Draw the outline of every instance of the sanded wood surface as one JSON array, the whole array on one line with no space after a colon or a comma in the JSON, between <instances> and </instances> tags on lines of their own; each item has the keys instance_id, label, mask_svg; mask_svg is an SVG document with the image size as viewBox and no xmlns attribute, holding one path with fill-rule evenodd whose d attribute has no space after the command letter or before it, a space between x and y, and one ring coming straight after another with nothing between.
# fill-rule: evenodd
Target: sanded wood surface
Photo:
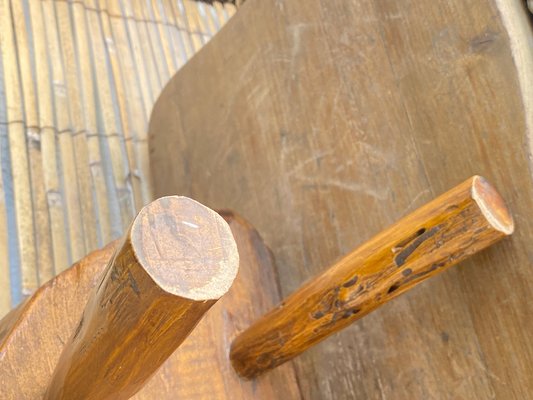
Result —
<instances>
[{"instance_id":1,"label":"sanded wood surface","mask_svg":"<svg viewBox=\"0 0 533 400\"><path fill-rule=\"evenodd\" d=\"M498 398L523 399L533 394L533 314L530 301L533 285L533 192L530 144L531 99L530 95L531 47L522 46L517 54L515 43L532 43L522 1L460 0L420 2L309 0L303 8L300 1L247 0L233 19L171 81L156 104L150 123L152 169L156 194L184 193L212 207L231 207L246 216L261 233L276 257L283 295L288 295L335 260L404 215L472 175L481 174L498 188L515 217L516 231L512 237L385 306L293 360L305 399L383 398L388 399ZM506 26L513 26L517 34L509 37Z\"/></svg>"},{"instance_id":2,"label":"sanded wood surface","mask_svg":"<svg viewBox=\"0 0 533 400\"><path fill-rule=\"evenodd\" d=\"M0 123L3 129L0 162L2 169L2 205L0 223L2 257L9 260L0 264L0 317L43 283L91 251L120 236L143 205L152 200L147 141L147 122L155 100L170 77L216 33L237 10L234 4L209 4L188 0L125 1L121 0L1 0L0 5L0 51L2 67L0 78Z\"/></svg>"},{"instance_id":3,"label":"sanded wood surface","mask_svg":"<svg viewBox=\"0 0 533 400\"><path fill-rule=\"evenodd\" d=\"M483 177L476 176L469 179L416 210L355 249L286 298L274 309L253 324L238 336L232 344L230 355L233 366L240 375L246 378L252 378L280 365L298 355L420 283L481 251L512 233L514 229L513 219L499 194Z\"/></svg>"},{"instance_id":4,"label":"sanded wood surface","mask_svg":"<svg viewBox=\"0 0 533 400\"><path fill-rule=\"evenodd\" d=\"M275 305L280 299L272 256L259 235L247 222L230 212L223 212L223 216L230 226L238 248L240 259L239 272L231 288L208 312L189 336L139 393L131 398L139 400L212 399L218 400L281 399L299 399L300 395L292 365L288 363L264 377L253 382L245 382L235 374L228 359L229 347L237 333ZM107 264L120 243L114 242L105 248L94 252L39 289L35 295L5 317L0 323L0 382L2 389L2 398L8 400L34 400L41 399L51 378L53 370L68 339L75 331L90 294L99 283Z\"/></svg>"}]
</instances>

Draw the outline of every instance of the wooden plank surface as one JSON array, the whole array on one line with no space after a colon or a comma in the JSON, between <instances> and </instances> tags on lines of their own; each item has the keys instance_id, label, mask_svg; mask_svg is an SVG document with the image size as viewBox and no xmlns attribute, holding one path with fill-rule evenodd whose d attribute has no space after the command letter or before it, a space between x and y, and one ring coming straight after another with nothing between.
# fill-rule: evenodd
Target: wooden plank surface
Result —
<instances>
[{"instance_id":1,"label":"wooden plank surface","mask_svg":"<svg viewBox=\"0 0 533 400\"><path fill-rule=\"evenodd\" d=\"M529 301L533 285L533 195L531 155L531 46L532 37L522 2L478 1L396 2L309 0L304 8L299 1L248 0L226 27L173 78L155 105L150 124L150 153L155 195L178 193L191 196L211 207L230 207L241 213L257 227L276 256L282 291L285 296L339 257L403 215L475 173L486 176L507 199L517 225L513 238L475 257L368 316L295 360L299 383L305 399L388 398L401 399L486 398L523 399L533 394L533 345L530 339L533 317ZM506 27L514 26L512 37Z\"/></svg>"}]
</instances>

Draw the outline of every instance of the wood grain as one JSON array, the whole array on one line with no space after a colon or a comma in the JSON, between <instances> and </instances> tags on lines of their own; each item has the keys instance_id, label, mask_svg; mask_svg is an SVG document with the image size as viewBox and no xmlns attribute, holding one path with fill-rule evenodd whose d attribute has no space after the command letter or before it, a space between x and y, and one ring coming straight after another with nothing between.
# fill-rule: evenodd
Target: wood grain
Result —
<instances>
[{"instance_id":1,"label":"wood grain","mask_svg":"<svg viewBox=\"0 0 533 400\"><path fill-rule=\"evenodd\" d=\"M280 299L276 279L273 259L258 233L245 220L230 212L221 213L230 226L238 248L240 261L239 272L229 292L216 303L184 342L170 357L133 399L140 400L210 399L219 400L247 400L252 398L261 400L301 398L295 377L294 370L290 362L255 381L245 382L236 375L229 362L228 355L229 345L237 333L277 303ZM30 400L42 398L66 340L75 330L90 293L99 283L101 275L119 243L115 242L102 249L94 252L40 288L33 297L13 311L0 322L0 350L4 356L0 359L0 384L2 388L2 398L9 400Z\"/></svg>"},{"instance_id":2,"label":"wood grain","mask_svg":"<svg viewBox=\"0 0 533 400\"><path fill-rule=\"evenodd\" d=\"M381 308L293 360L304 399L386 398L402 399L486 398L528 398L533 391L533 346L528 334L533 330L533 319L529 300L533 283L533 192L530 144L531 129L526 122L533 114L516 70L529 71L523 53L531 55L531 47L521 46L522 54L515 53L510 44L531 42L531 27L526 23L510 35L506 28L524 21L502 22L503 3L520 9L524 4L488 0L415 2L384 2L345 0L308 0L304 8L299 1L248 0L230 21L172 80L156 103L150 124L150 152L155 194L184 193L213 208L230 207L252 221L276 256L283 296L287 296L336 259L409 212L472 175L481 174L494 184L508 203L517 224L512 238L474 257Z\"/></svg>"},{"instance_id":3,"label":"wood grain","mask_svg":"<svg viewBox=\"0 0 533 400\"><path fill-rule=\"evenodd\" d=\"M203 316L230 287L238 271L238 257L237 248L229 227L219 215L191 199L173 196L159 199L144 207L133 222L122 243L102 275L102 279L90 296L79 323L62 352L45 396L46 399L128 399L142 388L144 384L185 339Z\"/></svg>"},{"instance_id":4,"label":"wood grain","mask_svg":"<svg viewBox=\"0 0 533 400\"><path fill-rule=\"evenodd\" d=\"M240 375L246 378L252 378L295 357L332 334L337 332L425 280L440 273L511 234L514 229L514 222L500 195L483 177L475 176L438 197L400 220L345 256L323 272L309 281L239 335L232 344L230 355L233 366Z\"/></svg>"}]
</instances>

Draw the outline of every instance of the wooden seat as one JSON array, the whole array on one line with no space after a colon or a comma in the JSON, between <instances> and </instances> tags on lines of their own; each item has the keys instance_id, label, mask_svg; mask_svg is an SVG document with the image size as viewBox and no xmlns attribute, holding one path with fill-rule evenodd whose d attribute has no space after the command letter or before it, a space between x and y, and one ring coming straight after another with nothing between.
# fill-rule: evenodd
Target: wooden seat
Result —
<instances>
[{"instance_id":1,"label":"wooden seat","mask_svg":"<svg viewBox=\"0 0 533 400\"><path fill-rule=\"evenodd\" d=\"M276 257L283 298L355 244L367 239L391 222L474 173L484 175L503 193L516 219L516 232L511 240L476 257L362 320L294 361L303 399L529 398L533 392L533 315L529 300L533 283L533 175L533 71L532 30L524 2L492 0L402 1L350 1L340 0L278 1L247 0L233 21L173 78L155 105L150 124L151 146L150 158L156 196L178 192L195 198L211 207L228 207L238 211L258 229Z\"/></svg>"}]
</instances>

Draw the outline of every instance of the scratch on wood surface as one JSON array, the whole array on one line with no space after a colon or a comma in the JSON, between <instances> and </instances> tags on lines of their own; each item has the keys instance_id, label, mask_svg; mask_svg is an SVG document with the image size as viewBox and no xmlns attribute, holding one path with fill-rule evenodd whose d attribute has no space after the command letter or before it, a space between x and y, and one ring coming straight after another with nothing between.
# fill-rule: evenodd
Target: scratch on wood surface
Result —
<instances>
[{"instance_id":1,"label":"scratch on wood surface","mask_svg":"<svg viewBox=\"0 0 533 400\"><path fill-rule=\"evenodd\" d=\"M269 89L267 85L257 85L247 96L247 101L249 102L253 101L255 103L256 107L258 107L262 101L266 98L269 93Z\"/></svg>"},{"instance_id":2,"label":"scratch on wood surface","mask_svg":"<svg viewBox=\"0 0 533 400\"><path fill-rule=\"evenodd\" d=\"M241 89L247 84L255 77L254 73L257 68L257 59L259 54L260 54L258 50L249 55L245 64L243 64L242 71L239 79L236 83ZM221 118L220 123L221 126L227 122L230 116L234 115L235 108L235 104L239 97L236 93L234 95L225 100L225 104L224 105L226 110L224 116Z\"/></svg>"},{"instance_id":3,"label":"scratch on wood surface","mask_svg":"<svg viewBox=\"0 0 533 400\"><path fill-rule=\"evenodd\" d=\"M199 226L193 223L186 221L182 221L182 225L183 224L190 227L197 229L199 228Z\"/></svg>"},{"instance_id":4,"label":"scratch on wood surface","mask_svg":"<svg viewBox=\"0 0 533 400\"><path fill-rule=\"evenodd\" d=\"M467 357L474 361L477 366L478 367L485 373L490 377L495 380L499 383L503 385L507 385L507 383L499 377L492 372L479 358L467 353Z\"/></svg>"},{"instance_id":5,"label":"scratch on wood surface","mask_svg":"<svg viewBox=\"0 0 533 400\"><path fill-rule=\"evenodd\" d=\"M332 149L320 151L300 161L286 172L286 176L290 176L301 170L305 166L314 162L319 163L328 156L332 156L327 161L336 164L335 172L340 173L346 170L346 167L356 164L355 169L362 171L381 171L389 168L396 163L396 159L394 153L390 152L385 152L381 149L369 143L357 139L353 144L358 147L358 153L365 156L347 160L338 156L345 143L343 138ZM283 161L289 150L284 143L282 142L281 155Z\"/></svg>"},{"instance_id":6,"label":"scratch on wood surface","mask_svg":"<svg viewBox=\"0 0 533 400\"><path fill-rule=\"evenodd\" d=\"M493 32L488 30L481 34L474 37L470 40L470 51L476 53L485 51L490 48L492 43L496 41L499 35L497 32Z\"/></svg>"},{"instance_id":7,"label":"scratch on wood surface","mask_svg":"<svg viewBox=\"0 0 533 400\"><path fill-rule=\"evenodd\" d=\"M323 158L329 155L334 153L334 150L330 150L326 151L318 152L317 153L299 162L293 167L288 171L284 174L288 177L293 175L300 170L306 165L310 163L319 161ZM284 156L286 152L286 148L282 146L282 156Z\"/></svg>"},{"instance_id":8,"label":"scratch on wood surface","mask_svg":"<svg viewBox=\"0 0 533 400\"><path fill-rule=\"evenodd\" d=\"M304 30L309 28L311 24L301 23L297 23L288 27L291 33L292 37L291 58L293 59L299 52L301 48L301 35Z\"/></svg>"},{"instance_id":9,"label":"scratch on wood surface","mask_svg":"<svg viewBox=\"0 0 533 400\"><path fill-rule=\"evenodd\" d=\"M376 376L376 380L379 390L379 392L381 400L386 400L386 399L382 382L381 378L379 373L378 372Z\"/></svg>"},{"instance_id":10,"label":"scratch on wood surface","mask_svg":"<svg viewBox=\"0 0 533 400\"><path fill-rule=\"evenodd\" d=\"M388 196L388 192L387 188L376 190L375 188L369 187L359 182L348 182L342 181L335 179L330 179L323 181L317 180L306 176L302 176L296 175L294 178L303 182L304 183L309 184L318 188L325 187L332 187L351 192L358 193L362 193L379 200L385 200Z\"/></svg>"},{"instance_id":11,"label":"scratch on wood surface","mask_svg":"<svg viewBox=\"0 0 533 400\"><path fill-rule=\"evenodd\" d=\"M428 194L430 194L430 190L429 189L425 189L421 191L415 196L404 210L403 213L405 213L412 210L413 206L415 206L420 198L425 195Z\"/></svg>"},{"instance_id":12,"label":"scratch on wood surface","mask_svg":"<svg viewBox=\"0 0 533 400\"><path fill-rule=\"evenodd\" d=\"M347 166L349 166L353 165L353 161L352 160L348 160L343 164L341 164L337 166L334 172L337 173L339 173L345 170Z\"/></svg>"},{"instance_id":13,"label":"scratch on wood surface","mask_svg":"<svg viewBox=\"0 0 533 400\"><path fill-rule=\"evenodd\" d=\"M361 153L367 157L367 160L370 164L370 166L364 165L360 166L367 168L369 167L375 170L386 168L388 168L395 163L395 157L393 152L389 151L385 152L380 148L374 145L361 140L357 140L356 144L360 149Z\"/></svg>"},{"instance_id":14,"label":"scratch on wood surface","mask_svg":"<svg viewBox=\"0 0 533 400\"><path fill-rule=\"evenodd\" d=\"M395 13L385 14L385 19L388 20L394 20L401 19L403 18L403 14L399 12L397 12Z\"/></svg>"},{"instance_id":15,"label":"scratch on wood surface","mask_svg":"<svg viewBox=\"0 0 533 400\"><path fill-rule=\"evenodd\" d=\"M290 52L290 66L291 76L295 77L294 76L294 70L298 56L300 53L302 48L305 48L305 46L302 46L302 33L311 26L311 24L301 23L297 23L289 26L288 28L289 32L290 30L292 42Z\"/></svg>"}]
</instances>

